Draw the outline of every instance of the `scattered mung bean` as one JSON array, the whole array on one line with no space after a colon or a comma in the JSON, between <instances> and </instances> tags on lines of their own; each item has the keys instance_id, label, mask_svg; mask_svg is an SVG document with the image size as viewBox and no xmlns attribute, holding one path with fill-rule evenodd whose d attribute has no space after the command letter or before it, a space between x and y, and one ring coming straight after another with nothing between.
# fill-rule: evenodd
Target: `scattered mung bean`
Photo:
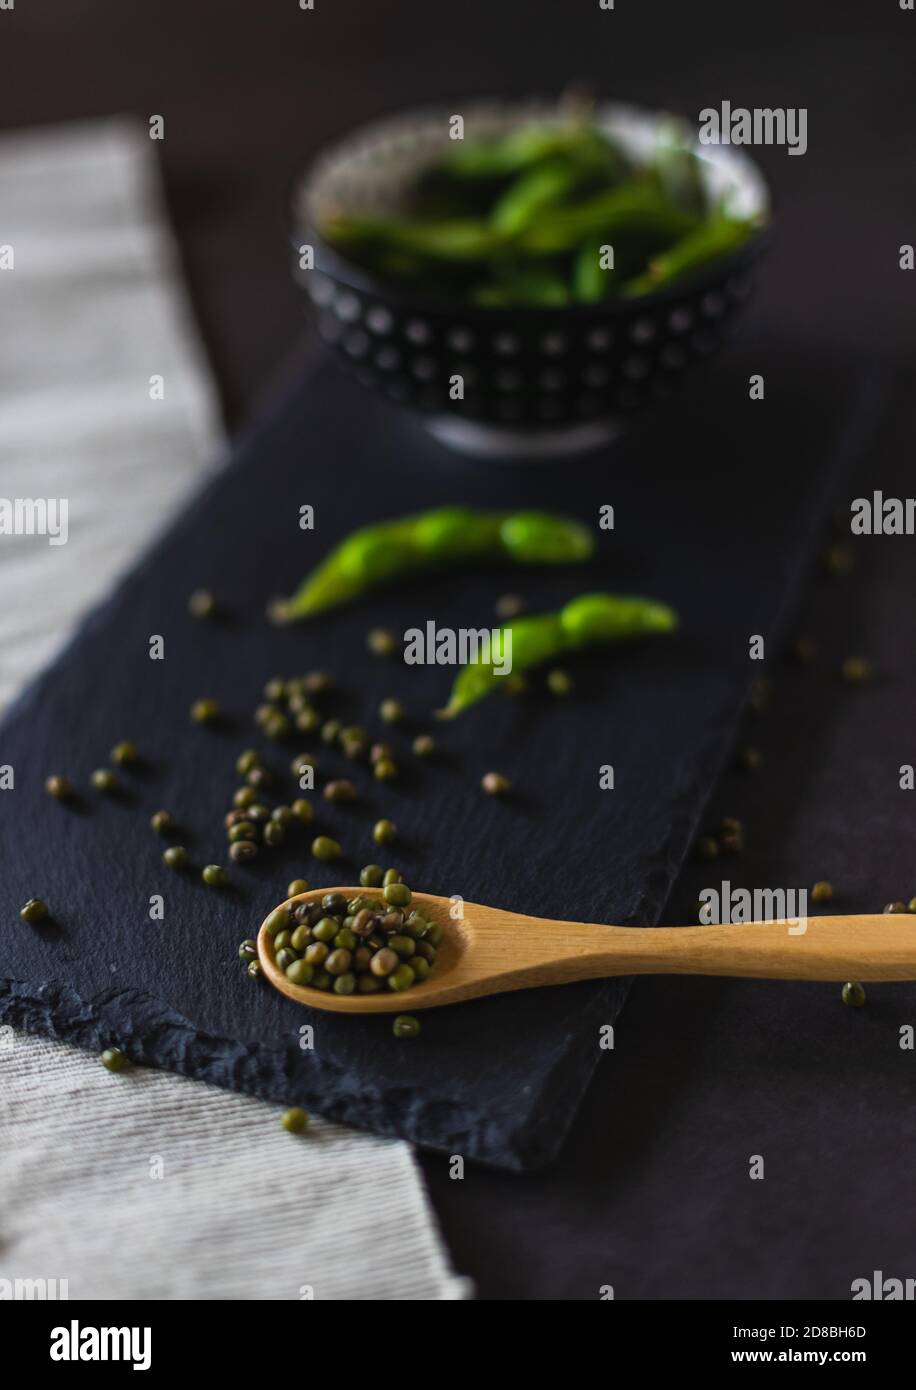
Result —
<instances>
[{"instance_id":1,"label":"scattered mung bean","mask_svg":"<svg viewBox=\"0 0 916 1390\"><path fill-rule=\"evenodd\" d=\"M546 676L546 684L549 691L555 696L562 697L571 693L574 687L572 679L567 672L561 669L551 669Z\"/></svg>"},{"instance_id":2,"label":"scattered mung bean","mask_svg":"<svg viewBox=\"0 0 916 1390\"><path fill-rule=\"evenodd\" d=\"M230 845L229 854L234 863L243 863L251 860L257 856L258 850L256 843L250 840L242 840Z\"/></svg>"},{"instance_id":3,"label":"scattered mung bean","mask_svg":"<svg viewBox=\"0 0 916 1390\"><path fill-rule=\"evenodd\" d=\"M376 628L370 631L367 636L367 647L372 654L387 657L393 655L397 646L396 638L388 629Z\"/></svg>"},{"instance_id":4,"label":"scattered mung bean","mask_svg":"<svg viewBox=\"0 0 916 1390\"><path fill-rule=\"evenodd\" d=\"M221 708L218 702L211 698L202 698L192 704L190 712L193 722L205 725L214 723L220 718Z\"/></svg>"},{"instance_id":5,"label":"scattered mung bean","mask_svg":"<svg viewBox=\"0 0 916 1390\"><path fill-rule=\"evenodd\" d=\"M353 783L346 779L335 779L326 784L323 794L326 800L339 802L356 800L357 792Z\"/></svg>"},{"instance_id":6,"label":"scattered mung bean","mask_svg":"<svg viewBox=\"0 0 916 1390\"><path fill-rule=\"evenodd\" d=\"M284 1112L281 1117L281 1126L290 1133L301 1133L308 1126L308 1116L306 1111L299 1107L292 1107Z\"/></svg>"},{"instance_id":7,"label":"scattered mung bean","mask_svg":"<svg viewBox=\"0 0 916 1390\"><path fill-rule=\"evenodd\" d=\"M340 858L343 852L339 842L328 836L318 836L312 841L311 852L316 859L327 862Z\"/></svg>"},{"instance_id":8,"label":"scattered mung bean","mask_svg":"<svg viewBox=\"0 0 916 1390\"><path fill-rule=\"evenodd\" d=\"M216 610L216 602L215 597L211 591L204 589L199 589L191 593L188 600L188 609L191 616L197 619L208 619L214 617Z\"/></svg>"},{"instance_id":9,"label":"scattered mung bean","mask_svg":"<svg viewBox=\"0 0 916 1390\"><path fill-rule=\"evenodd\" d=\"M19 913L21 920L30 925L34 925L46 919L49 914L48 906L42 899L32 898L25 903Z\"/></svg>"},{"instance_id":10,"label":"scattered mung bean","mask_svg":"<svg viewBox=\"0 0 916 1390\"><path fill-rule=\"evenodd\" d=\"M525 610L525 601L521 596L514 594L506 594L497 598L494 607L495 615L503 622L519 617Z\"/></svg>"},{"instance_id":11,"label":"scattered mung bean","mask_svg":"<svg viewBox=\"0 0 916 1390\"><path fill-rule=\"evenodd\" d=\"M857 657L849 657L843 660L841 670L843 678L849 683L858 684L866 682L871 676L871 666L865 659Z\"/></svg>"}]
</instances>

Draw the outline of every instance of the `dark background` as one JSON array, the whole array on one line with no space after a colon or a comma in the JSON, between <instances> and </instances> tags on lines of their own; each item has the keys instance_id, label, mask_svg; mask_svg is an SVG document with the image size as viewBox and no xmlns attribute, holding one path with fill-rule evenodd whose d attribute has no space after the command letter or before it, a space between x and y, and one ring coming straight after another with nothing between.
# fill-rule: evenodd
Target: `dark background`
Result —
<instances>
[{"instance_id":1,"label":"dark background","mask_svg":"<svg viewBox=\"0 0 916 1390\"><path fill-rule=\"evenodd\" d=\"M18 1L14 12L0 11L0 124L14 127L125 112L166 117L162 157L170 210L231 423L239 422L302 334L301 307L289 281L284 239L286 190L301 161L325 141L368 117L418 102L455 103L472 94L551 93L573 78L591 79L598 94L696 114L705 105L807 106L809 153L797 159L778 149L756 151L777 195L777 236L763 288L763 315L785 327L817 372L832 353L887 357L912 370L914 279L897 271L897 247L915 239L916 18L892 1L752 4L621 0L613 13L576 0L377 4L320 0L311 14L290 0L228 4L226 0ZM490 1297L595 1298L600 1284L613 1283L618 1298L848 1298L850 1279L879 1269L902 1278L916 1273L914 1060L895 1044L898 1024L916 1021L912 986L875 988L861 1013L843 1010L834 987L657 979L636 985L618 1030L618 1048L602 1065L564 1156L551 1172L523 1180L472 1170L452 1183L440 1158L423 1162L455 1264ZM779 672L771 714L754 736L766 755L766 769L752 786L727 777L719 809L746 818L750 849L741 871L744 884L837 881L840 910L864 910L915 891L912 812L895 786L895 766L915 759L912 538L864 542L848 581L814 583L804 611L823 653L813 673ZM906 496L913 448L912 383L904 379L865 484ZM854 703L834 678L837 662L853 650L872 657L878 678ZM696 885L688 876L670 917L683 919ZM748 1182L748 1157L765 1155L767 1180Z\"/></svg>"},{"instance_id":2,"label":"dark background","mask_svg":"<svg viewBox=\"0 0 916 1390\"><path fill-rule=\"evenodd\" d=\"M829 338L873 347L913 337L911 307L901 303L899 277L885 273L901 240L912 240L916 16L898 11L897 0L773 0L765 5L719 0L618 0L614 12L600 11L597 0L317 0L314 12L299 11L297 0L18 0L15 11L0 13L0 125L13 127L125 112L166 117L165 140L159 144L169 204L207 341L233 423L301 332L300 304L290 285L284 244L287 189L303 158L359 122L410 104L457 102L469 95L555 93L571 80L590 81L597 95L663 107L694 117L706 105L805 106L809 112L809 154L791 158L777 148L755 152L776 189L780 233L768 285L801 334L823 329Z\"/></svg>"}]
</instances>

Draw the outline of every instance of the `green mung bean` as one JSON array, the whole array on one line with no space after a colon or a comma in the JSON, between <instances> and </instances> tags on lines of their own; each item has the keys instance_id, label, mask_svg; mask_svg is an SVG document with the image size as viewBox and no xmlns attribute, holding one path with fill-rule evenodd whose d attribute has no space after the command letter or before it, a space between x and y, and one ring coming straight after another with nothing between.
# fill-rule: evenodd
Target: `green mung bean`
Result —
<instances>
[{"instance_id":1,"label":"green mung bean","mask_svg":"<svg viewBox=\"0 0 916 1390\"><path fill-rule=\"evenodd\" d=\"M230 845L229 850L230 858L236 863L243 863L257 857L258 852L258 848L255 842L250 840L242 840Z\"/></svg>"},{"instance_id":2,"label":"green mung bean","mask_svg":"<svg viewBox=\"0 0 916 1390\"><path fill-rule=\"evenodd\" d=\"M308 1125L308 1116L306 1111L299 1107L292 1107L284 1112L281 1116L281 1126L290 1133L301 1133Z\"/></svg>"},{"instance_id":3,"label":"green mung bean","mask_svg":"<svg viewBox=\"0 0 916 1390\"><path fill-rule=\"evenodd\" d=\"M342 854L342 848L337 841L327 836L319 836L314 839L311 846L311 853L318 860L327 862L340 858Z\"/></svg>"},{"instance_id":4,"label":"green mung bean","mask_svg":"<svg viewBox=\"0 0 916 1390\"><path fill-rule=\"evenodd\" d=\"M190 712L193 722L205 725L214 723L221 717L221 708L217 700L210 698L202 698L192 704Z\"/></svg>"},{"instance_id":5,"label":"green mung bean","mask_svg":"<svg viewBox=\"0 0 916 1390\"><path fill-rule=\"evenodd\" d=\"M59 800L66 800L74 796L74 786L66 777L54 774L48 777L45 783L45 788L50 795Z\"/></svg>"},{"instance_id":6,"label":"green mung bean","mask_svg":"<svg viewBox=\"0 0 916 1390\"><path fill-rule=\"evenodd\" d=\"M216 613L217 606L215 597L211 591L204 589L198 589L191 593L188 600L188 610L192 617L201 620L211 619Z\"/></svg>"}]
</instances>

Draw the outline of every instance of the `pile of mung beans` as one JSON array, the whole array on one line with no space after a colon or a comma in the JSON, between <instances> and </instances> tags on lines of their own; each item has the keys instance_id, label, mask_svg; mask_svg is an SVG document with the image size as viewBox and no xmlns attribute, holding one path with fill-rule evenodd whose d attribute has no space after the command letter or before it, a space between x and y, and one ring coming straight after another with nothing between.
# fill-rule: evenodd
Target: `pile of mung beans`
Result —
<instances>
[{"instance_id":1,"label":"pile of mung beans","mask_svg":"<svg viewBox=\"0 0 916 1390\"><path fill-rule=\"evenodd\" d=\"M273 944L274 961L292 983L343 995L375 993L387 989L400 993L422 982L430 975L443 935L443 927L411 904L411 891L396 869L386 871L380 895L359 894L348 899L342 892L327 892L319 902L281 905L271 913L265 924ZM240 959L250 962L256 957L256 942L246 940L240 948Z\"/></svg>"}]
</instances>

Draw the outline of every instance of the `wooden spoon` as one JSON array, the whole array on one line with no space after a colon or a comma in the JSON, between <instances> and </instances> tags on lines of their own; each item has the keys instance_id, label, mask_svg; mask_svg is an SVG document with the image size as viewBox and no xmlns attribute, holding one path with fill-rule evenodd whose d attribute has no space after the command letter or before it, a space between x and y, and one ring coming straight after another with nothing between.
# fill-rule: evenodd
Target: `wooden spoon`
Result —
<instances>
[{"instance_id":1,"label":"wooden spoon","mask_svg":"<svg viewBox=\"0 0 916 1390\"><path fill-rule=\"evenodd\" d=\"M778 921L672 928L625 928L536 918L464 901L461 920L452 920L450 899L414 892L411 904L442 925L445 932L428 980L403 992L341 995L291 983L275 964L272 940L262 924L257 941L263 974L283 994L309 1007L351 1014L415 1011L502 992L622 975L675 974L844 982L916 979L916 917L893 914L810 917L802 933L797 922ZM317 902L327 892L340 892L349 898L368 892L363 888L312 889L286 903Z\"/></svg>"}]
</instances>

